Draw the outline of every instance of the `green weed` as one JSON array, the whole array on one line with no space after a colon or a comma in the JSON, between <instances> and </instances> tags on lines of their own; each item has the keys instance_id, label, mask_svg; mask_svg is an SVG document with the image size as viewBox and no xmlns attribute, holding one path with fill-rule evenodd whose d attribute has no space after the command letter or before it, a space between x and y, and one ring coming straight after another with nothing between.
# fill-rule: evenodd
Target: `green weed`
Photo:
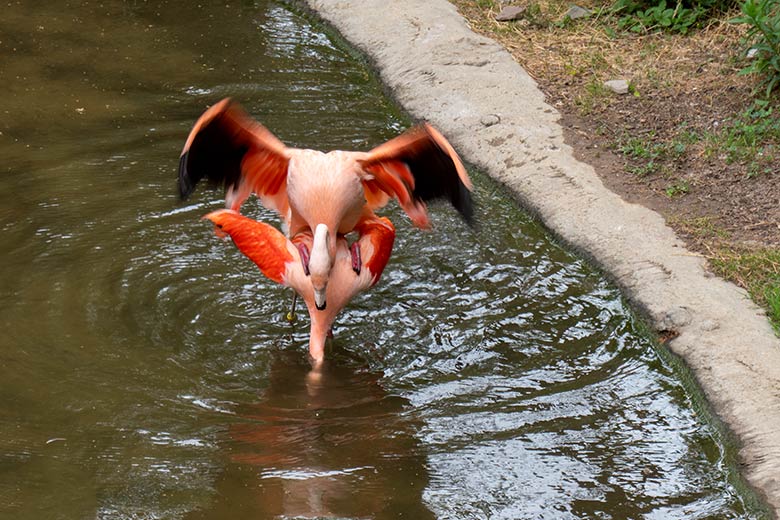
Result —
<instances>
[{"instance_id":1,"label":"green weed","mask_svg":"<svg viewBox=\"0 0 780 520\"><path fill-rule=\"evenodd\" d=\"M660 169L659 165L653 161L648 162L637 166L631 166L627 167L627 171L631 174L639 177L644 176L655 173Z\"/></svg>"},{"instance_id":2,"label":"green weed","mask_svg":"<svg viewBox=\"0 0 780 520\"><path fill-rule=\"evenodd\" d=\"M584 93L576 98L576 103L579 107L580 112L584 115L588 115L599 105L606 102L610 95L610 92L598 78L594 78L585 85Z\"/></svg>"},{"instance_id":3,"label":"green weed","mask_svg":"<svg viewBox=\"0 0 780 520\"><path fill-rule=\"evenodd\" d=\"M727 124L723 130L709 135L707 153L711 154L716 151L723 155L728 162L744 163L747 167L747 176L752 177L771 170L780 141L780 118L768 100L755 100L752 105Z\"/></svg>"},{"instance_id":4,"label":"green weed","mask_svg":"<svg viewBox=\"0 0 780 520\"><path fill-rule=\"evenodd\" d=\"M720 242L729 239L729 234L715 223L711 217L704 216L704 217L687 218L673 217L669 221L684 232L699 240L712 241Z\"/></svg>"},{"instance_id":5,"label":"green weed","mask_svg":"<svg viewBox=\"0 0 780 520\"><path fill-rule=\"evenodd\" d=\"M780 83L780 2L776 0L745 0L741 8L742 16L729 20L733 23L740 23L749 25L748 31L743 41L749 52L755 53L749 65L741 70L739 74L758 74L761 78L761 85L766 87L765 94L767 98Z\"/></svg>"},{"instance_id":6,"label":"green weed","mask_svg":"<svg viewBox=\"0 0 780 520\"><path fill-rule=\"evenodd\" d=\"M669 5L666 0L616 0L612 6L612 14L619 16L617 25L621 29L636 32L647 32L660 30L685 34L693 27L701 25L706 19L719 13L724 12L730 7L735 4L735 0L679 0Z\"/></svg>"},{"instance_id":7,"label":"green weed","mask_svg":"<svg viewBox=\"0 0 780 520\"><path fill-rule=\"evenodd\" d=\"M624 155L638 159L654 159L659 158L663 150L663 146L656 143L650 143L644 139L632 137L620 142L617 149Z\"/></svg>"},{"instance_id":8,"label":"green weed","mask_svg":"<svg viewBox=\"0 0 780 520\"><path fill-rule=\"evenodd\" d=\"M766 301L770 316L777 331L778 328L778 323L780 323L780 283L767 286L764 291L764 297Z\"/></svg>"},{"instance_id":9,"label":"green weed","mask_svg":"<svg viewBox=\"0 0 780 520\"><path fill-rule=\"evenodd\" d=\"M670 198L678 197L689 193L690 189L688 182L684 180L678 180L678 181L668 186L665 191L666 195Z\"/></svg>"},{"instance_id":10,"label":"green weed","mask_svg":"<svg viewBox=\"0 0 780 520\"><path fill-rule=\"evenodd\" d=\"M655 142L655 134L651 133L644 138L630 137L625 137L617 142L616 150L625 156L640 162L642 164L627 166L627 171L634 175L641 176L658 172L665 169L663 165L665 161L680 159L688 150L689 145L699 142L701 139L697 133L683 125L677 134L668 141ZM688 192L690 187L684 184L676 183L667 188L667 195L672 196L682 195Z\"/></svg>"},{"instance_id":11,"label":"green weed","mask_svg":"<svg viewBox=\"0 0 780 520\"><path fill-rule=\"evenodd\" d=\"M776 331L780 333L780 249L772 248L766 248L755 250L733 250L721 249L714 252L709 261L717 274L733 281L746 288L755 302L765 308Z\"/></svg>"}]
</instances>

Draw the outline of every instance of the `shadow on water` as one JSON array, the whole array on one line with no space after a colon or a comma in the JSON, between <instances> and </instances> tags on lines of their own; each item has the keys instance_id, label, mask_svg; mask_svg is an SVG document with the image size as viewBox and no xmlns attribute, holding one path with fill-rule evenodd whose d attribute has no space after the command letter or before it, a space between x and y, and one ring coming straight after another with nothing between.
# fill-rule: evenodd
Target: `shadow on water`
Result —
<instances>
[{"instance_id":1,"label":"shadow on water","mask_svg":"<svg viewBox=\"0 0 780 520\"><path fill-rule=\"evenodd\" d=\"M313 518L327 517L435 519L421 498L429 480L424 452L416 435L421 425L414 417L407 399L387 393L380 384L381 374L371 370L345 352L333 352L321 369L313 371L299 349L274 351L266 388L257 403L238 406L237 419L228 426L223 449L228 458L214 483L215 498L209 506L187 515L187 519L262 518L278 517Z\"/></svg>"}]
</instances>

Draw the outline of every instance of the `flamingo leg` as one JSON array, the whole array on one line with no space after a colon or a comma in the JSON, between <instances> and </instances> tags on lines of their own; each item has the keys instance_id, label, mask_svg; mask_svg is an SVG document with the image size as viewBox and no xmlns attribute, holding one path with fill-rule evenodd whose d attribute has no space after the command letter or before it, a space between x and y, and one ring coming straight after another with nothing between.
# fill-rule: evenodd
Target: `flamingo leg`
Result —
<instances>
[{"instance_id":1,"label":"flamingo leg","mask_svg":"<svg viewBox=\"0 0 780 520\"><path fill-rule=\"evenodd\" d=\"M298 295L296 291L293 288L293 297L291 306L291 310L287 313L286 317L287 321L291 323L295 321L296 317L295 314Z\"/></svg>"}]
</instances>

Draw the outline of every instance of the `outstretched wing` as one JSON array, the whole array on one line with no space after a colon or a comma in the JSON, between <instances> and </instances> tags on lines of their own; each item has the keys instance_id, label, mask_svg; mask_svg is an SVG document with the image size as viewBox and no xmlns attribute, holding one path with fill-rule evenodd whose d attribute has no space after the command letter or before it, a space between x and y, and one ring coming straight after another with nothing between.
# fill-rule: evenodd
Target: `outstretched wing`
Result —
<instances>
[{"instance_id":1,"label":"outstretched wing","mask_svg":"<svg viewBox=\"0 0 780 520\"><path fill-rule=\"evenodd\" d=\"M447 199L457 209L467 222L471 223L473 216L472 185L464 166L457 154L448 141L434 128L427 123L423 123L370 151L358 161L364 171L370 174L363 181L369 207L373 209L386 203L388 195L396 198L415 223L424 227L428 224L424 202L441 198Z\"/></svg>"},{"instance_id":2,"label":"outstretched wing","mask_svg":"<svg viewBox=\"0 0 780 520\"><path fill-rule=\"evenodd\" d=\"M289 162L289 149L267 129L249 117L239 105L228 98L223 100L211 107L198 119L188 137L180 158L178 184L181 197L185 198L190 195L199 181L204 178L214 183L223 185L227 190L226 203L230 209L238 210L245 199L253 192L269 207L285 215L288 208L286 189L286 181Z\"/></svg>"}]
</instances>

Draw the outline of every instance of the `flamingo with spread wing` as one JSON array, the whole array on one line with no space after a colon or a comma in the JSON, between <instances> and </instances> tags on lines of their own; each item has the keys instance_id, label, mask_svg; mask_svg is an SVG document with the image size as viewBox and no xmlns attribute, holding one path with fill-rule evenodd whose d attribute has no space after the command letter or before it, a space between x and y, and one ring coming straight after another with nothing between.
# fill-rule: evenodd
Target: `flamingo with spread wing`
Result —
<instances>
[{"instance_id":1,"label":"flamingo with spread wing","mask_svg":"<svg viewBox=\"0 0 780 520\"><path fill-rule=\"evenodd\" d=\"M377 283L389 259L395 236L395 228L387 218L379 218L359 223L356 229L360 235L357 243L362 251L360 272L356 273L353 267L353 257L345 238L339 236L334 246L334 258L326 293L328 304L327 309L321 310L317 307L315 294L300 257L300 246L312 247L312 243L329 232L320 224L313 232L304 231L296 235L293 242L272 226L243 216L234 210L224 209L207 214L204 218L211 220L221 231L230 235L237 248L257 265L265 276L273 281L293 288L305 302L311 319L309 353L316 365L324 359L325 342L336 316L356 295Z\"/></svg>"},{"instance_id":2,"label":"flamingo with spread wing","mask_svg":"<svg viewBox=\"0 0 780 520\"><path fill-rule=\"evenodd\" d=\"M433 127L424 123L367 152L333 151L326 153L314 150L289 148L263 126L249 117L238 104L229 99L224 99L207 110L198 120L189 135L180 158L179 185L181 197L187 197L203 177L226 186L226 206L236 212L251 193L256 194L264 205L279 212L297 249L303 273L310 280L315 308L324 311L342 246L342 236L355 230L359 233L382 221L374 212L395 198L416 226L423 228L430 226L425 202L439 198L447 198L468 222L472 219L471 181L459 157L447 140ZM362 237L350 247L351 267L358 274L365 263L361 258L363 244ZM312 240L297 240L298 235L313 232Z\"/></svg>"}]
</instances>

